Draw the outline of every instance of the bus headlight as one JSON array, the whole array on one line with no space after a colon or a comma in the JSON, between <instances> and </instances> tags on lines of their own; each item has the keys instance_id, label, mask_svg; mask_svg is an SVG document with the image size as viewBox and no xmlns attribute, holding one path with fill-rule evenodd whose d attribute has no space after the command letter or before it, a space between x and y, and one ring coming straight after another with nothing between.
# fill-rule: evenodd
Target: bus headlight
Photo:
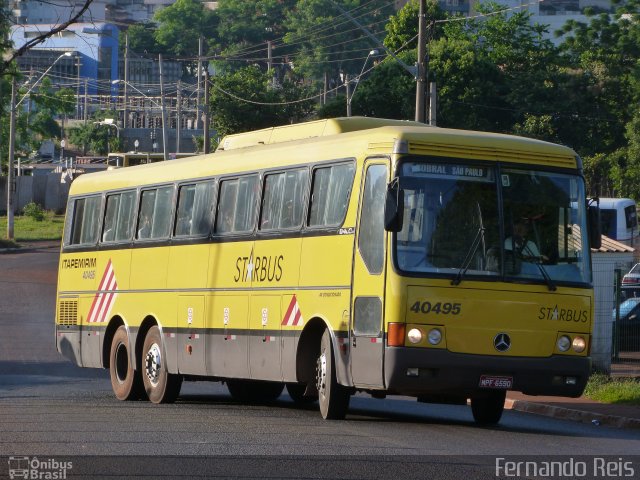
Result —
<instances>
[{"instance_id":1,"label":"bus headlight","mask_svg":"<svg viewBox=\"0 0 640 480\"><path fill-rule=\"evenodd\" d=\"M572 346L573 350L577 353L582 353L586 348L586 342L584 338L579 336L577 336L573 339Z\"/></svg>"},{"instance_id":2,"label":"bus headlight","mask_svg":"<svg viewBox=\"0 0 640 480\"><path fill-rule=\"evenodd\" d=\"M571 346L571 340L568 336L564 335L563 335L557 339L557 347L559 351L564 352L568 351Z\"/></svg>"},{"instance_id":3,"label":"bus headlight","mask_svg":"<svg viewBox=\"0 0 640 480\"><path fill-rule=\"evenodd\" d=\"M420 343L423 337L422 331L417 328L414 328L410 329L407 335L408 340L413 344L415 344Z\"/></svg>"},{"instance_id":4,"label":"bus headlight","mask_svg":"<svg viewBox=\"0 0 640 480\"><path fill-rule=\"evenodd\" d=\"M437 345L441 342L442 338L442 334L440 330L436 328L429 330L428 337L428 342L432 345Z\"/></svg>"}]
</instances>

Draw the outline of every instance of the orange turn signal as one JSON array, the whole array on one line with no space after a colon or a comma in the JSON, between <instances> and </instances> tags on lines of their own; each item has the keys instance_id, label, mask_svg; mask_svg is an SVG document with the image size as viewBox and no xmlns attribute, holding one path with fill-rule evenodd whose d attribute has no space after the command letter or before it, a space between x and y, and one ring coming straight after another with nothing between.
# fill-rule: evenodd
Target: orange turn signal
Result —
<instances>
[{"instance_id":1,"label":"orange turn signal","mask_svg":"<svg viewBox=\"0 0 640 480\"><path fill-rule=\"evenodd\" d=\"M404 346L405 343L406 325L405 323L388 323L387 340L387 346Z\"/></svg>"}]
</instances>

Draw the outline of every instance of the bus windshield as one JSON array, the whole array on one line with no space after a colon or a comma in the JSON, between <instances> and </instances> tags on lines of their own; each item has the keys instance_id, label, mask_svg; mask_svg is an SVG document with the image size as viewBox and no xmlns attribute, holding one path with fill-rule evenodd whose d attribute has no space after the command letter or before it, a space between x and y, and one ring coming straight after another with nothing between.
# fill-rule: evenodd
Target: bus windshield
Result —
<instances>
[{"instance_id":1,"label":"bus windshield","mask_svg":"<svg viewBox=\"0 0 640 480\"><path fill-rule=\"evenodd\" d=\"M587 284L591 278L587 248L586 210L583 179L577 175L461 162L425 161L404 161L400 171L405 206L402 230L395 235L395 251L397 266L400 271L414 275L434 276L438 274L480 278L509 279L516 281L546 282L550 287L559 282Z\"/></svg>"}]
</instances>

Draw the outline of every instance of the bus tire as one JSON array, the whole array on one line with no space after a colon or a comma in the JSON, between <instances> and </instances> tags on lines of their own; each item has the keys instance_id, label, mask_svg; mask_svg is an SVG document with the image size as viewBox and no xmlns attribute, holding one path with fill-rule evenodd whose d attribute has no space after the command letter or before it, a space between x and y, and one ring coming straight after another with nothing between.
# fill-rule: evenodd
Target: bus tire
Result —
<instances>
[{"instance_id":1,"label":"bus tire","mask_svg":"<svg viewBox=\"0 0 640 480\"><path fill-rule=\"evenodd\" d=\"M329 330L325 328L320 345L320 351L317 359L316 370L316 381L320 411L323 418L339 420L344 418L348 409L351 394L348 389L338 383L335 370L335 358L333 352L331 338Z\"/></svg>"},{"instance_id":2,"label":"bus tire","mask_svg":"<svg viewBox=\"0 0 640 480\"><path fill-rule=\"evenodd\" d=\"M179 394L182 382L182 375L170 374L167 369L166 360L162 339L159 328L154 325L148 331L145 338L142 353L142 377L145 389L150 401L157 404L162 403L173 403L177 398Z\"/></svg>"},{"instance_id":3,"label":"bus tire","mask_svg":"<svg viewBox=\"0 0 640 480\"><path fill-rule=\"evenodd\" d=\"M230 379L226 381L229 392L235 400L243 403L266 404L273 402L280 396L284 388L284 384L277 382L261 381L242 379Z\"/></svg>"},{"instance_id":4,"label":"bus tire","mask_svg":"<svg viewBox=\"0 0 640 480\"><path fill-rule=\"evenodd\" d=\"M488 396L478 397L471 398L471 407L473 416L476 423L482 425L494 425L499 422L503 413L506 394L506 390L492 391Z\"/></svg>"},{"instance_id":5,"label":"bus tire","mask_svg":"<svg viewBox=\"0 0 640 480\"><path fill-rule=\"evenodd\" d=\"M304 394L307 388L307 384L293 383L287 383L286 386L287 392L295 404L309 404L313 403L318 400L318 395L305 396Z\"/></svg>"},{"instance_id":6,"label":"bus tire","mask_svg":"<svg viewBox=\"0 0 640 480\"><path fill-rule=\"evenodd\" d=\"M113 337L110 348L109 366L111 383L116 398L123 401L141 399L144 395L144 387L140 371L134 370L132 365L127 331L125 326L121 325L116 331Z\"/></svg>"}]
</instances>

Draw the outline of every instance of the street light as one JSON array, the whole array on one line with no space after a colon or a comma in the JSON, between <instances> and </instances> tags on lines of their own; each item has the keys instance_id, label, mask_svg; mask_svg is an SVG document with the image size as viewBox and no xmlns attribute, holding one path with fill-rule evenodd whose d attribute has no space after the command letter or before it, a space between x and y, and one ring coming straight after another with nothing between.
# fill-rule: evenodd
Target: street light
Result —
<instances>
[{"instance_id":1,"label":"street light","mask_svg":"<svg viewBox=\"0 0 640 480\"><path fill-rule=\"evenodd\" d=\"M120 129L117 124L118 123L114 123L114 119L108 118L103 119L105 120L93 122L95 123L93 124L115 127L117 132L117 136L118 142L120 139Z\"/></svg>"},{"instance_id":2,"label":"street light","mask_svg":"<svg viewBox=\"0 0 640 480\"><path fill-rule=\"evenodd\" d=\"M60 158L60 162L62 165L64 158L64 149L66 145L66 142L64 138L63 138L60 143L61 149Z\"/></svg>"},{"instance_id":3,"label":"street light","mask_svg":"<svg viewBox=\"0 0 640 480\"><path fill-rule=\"evenodd\" d=\"M366 58L364 63L360 74L356 80L356 84L353 91L350 95L347 96L347 117L352 117L351 110L351 103L361 79L365 69L368 61L371 56L377 56L380 52L376 49L372 49L369 53Z\"/></svg>"},{"instance_id":4,"label":"street light","mask_svg":"<svg viewBox=\"0 0 640 480\"><path fill-rule=\"evenodd\" d=\"M121 83L123 83L133 89L141 95L149 100L153 104L161 109L162 115L163 148L163 152L164 160L167 160L167 138L166 123L165 114L164 99L161 95L161 104L159 104L131 83L122 79L117 79L110 82L114 85ZM153 143L157 146L157 144Z\"/></svg>"},{"instance_id":5,"label":"street light","mask_svg":"<svg viewBox=\"0 0 640 480\"><path fill-rule=\"evenodd\" d=\"M65 57L73 56L73 52L65 52L58 57L54 61L27 91L17 103L16 100L16 85L15 76L12 77L12 84L10 108L10 128L9 135L8 158L7 185L7 240L14 240L14 222L13 199L13 189L14 185L13 172L13 167L15 156L15 133L16 111L18 107L38 83L42 80L58 61Z\"/></svg>"}]
</instances>

